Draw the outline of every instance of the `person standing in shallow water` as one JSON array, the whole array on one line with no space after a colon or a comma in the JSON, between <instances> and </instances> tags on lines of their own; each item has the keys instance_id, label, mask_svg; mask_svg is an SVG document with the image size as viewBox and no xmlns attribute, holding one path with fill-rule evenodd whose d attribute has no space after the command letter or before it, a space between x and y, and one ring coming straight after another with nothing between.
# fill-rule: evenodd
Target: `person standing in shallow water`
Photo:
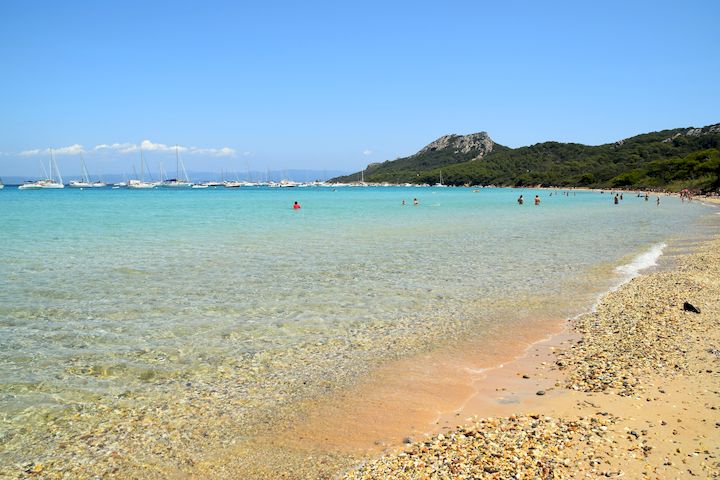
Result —
<instances>
[{"instance_id":1,"label":"person standing in shallow water","mask_svg":"<svg viewBox=\"0 0 720 480\"><path fill-rule=\"evenodd\" d=\"M296 200L293 205L293 209L300 209L301 207L300 205Z\"/></svg>"},{"instance_id":2,"label":"person standing in shallow water","mask_svg":"<svg viewBox=\"0 0 720 480\"><path fill-rule=\"evenodd\" d=\"M616 206L619 202L618 194L616 194L614 198L614 203Z\"/></svg>"},{"instance_id":3,"label":"person standing in shallow water","mask_svg":"<svg viewBox=\"0 0 720 480\"><path fill-rule=\"evenodd\" d=\"M523 195L520 195L517 200L517 202L519 205L523 205L524 202Z\"/></svg>"},{"instance_id":4,"label":"person standing in shallow water","mask_svg":"<svg viewBox=\"0 0 720 480\"><path fill-rule=\"evenodd\" d=\"M413 201L413 205L415 206L419 205L419 202L416 197L415 199L414 197Z\"/></svg>"},{"instance_id":5,"label":"person standing in shallow water","mask_svg":"<svg viewBox=\"0 0 720 480\"><path fill-rule=\"evenodd\" d=\"M541 201L539 196L537 195L536 194L534 201L535 206L540 205L540 203Z\"/></svg>"}]
</instances>

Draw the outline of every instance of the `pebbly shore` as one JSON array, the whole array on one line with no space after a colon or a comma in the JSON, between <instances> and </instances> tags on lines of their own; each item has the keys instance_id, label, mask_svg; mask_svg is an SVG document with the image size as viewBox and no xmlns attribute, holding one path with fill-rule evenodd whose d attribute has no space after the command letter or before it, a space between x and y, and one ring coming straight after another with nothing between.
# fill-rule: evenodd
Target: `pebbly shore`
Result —
<instances>
[{"instance_id":1,"label":"pebbly shore","mask_svg":"<svg viewBox=\"0 0 720 480\"><path fill-rule=\"evenodd\" d=\"M570 329L580 336L553 352L550 364L535 366L535 371L521 378L544 376L547 387L536 392L537 399L518 406L516 414L498 418L466 418L464 423L427 439L410 443L406 448L362 464L344 474L345 479L590 478L720 478L720 238L702 245L695 253L678 258L675 268L640 276L604 296L595 310L571 321Z\"/></svg>"}]
</instances>

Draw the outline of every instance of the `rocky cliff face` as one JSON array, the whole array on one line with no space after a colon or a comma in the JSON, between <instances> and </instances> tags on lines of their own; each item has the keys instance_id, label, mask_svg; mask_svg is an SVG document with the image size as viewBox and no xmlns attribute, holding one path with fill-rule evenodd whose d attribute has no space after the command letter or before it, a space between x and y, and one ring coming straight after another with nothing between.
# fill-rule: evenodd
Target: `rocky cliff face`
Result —
<instances>
[{"instance_id":1,"label":"rocky cliff face","mask_svg":"<svg viewBox=\"0 0 720 480\"><path fill-rule=\"evenodd\" d=\"M439 138L428 145L413 156L418 156L433 151L446 150L450 150L454 153L460 153L464 154L472 152L478 153L472 160L480 159L491 152L495 144L485 131L466 135L446 135Z\"/></svg>"}]
</instances>

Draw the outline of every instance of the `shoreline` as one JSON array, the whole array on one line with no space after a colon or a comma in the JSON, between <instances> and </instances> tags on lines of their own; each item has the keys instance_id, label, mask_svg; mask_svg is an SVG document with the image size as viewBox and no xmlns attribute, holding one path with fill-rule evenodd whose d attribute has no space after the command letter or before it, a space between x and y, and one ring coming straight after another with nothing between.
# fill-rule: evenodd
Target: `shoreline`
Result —
<instances>
[{"instance_id":1,"label":"shoreline","mask_svg":"<svg viewBox=\"0 0 720 480\"><path fill-rule=\"evenodd\" d=\"M477 342L471 342L459 348L464 354L449 352L445 349L397 361L373 374L371 380L317 402L303 405L305 417L288 428L281 426L264 438L256 439L268 455L264 458L274 466L262 465L261 458L248 463L247 458L237 458L257 450L257 444L224 452L210 464L198 465L197 475L228 479L239 472L250 478L333 478L338 471L354 471L347 469L379 456L398 454L409 442L436 435L450 428L462 419L468 421L478 416L487 417L507 416L523 412L546 409L547 402L563 397L562 378L554 365L556 352L581 338L572 329L572 323L585 316L593 315L606 297L632 282L634 278L625 278L598 295L592 304L581 312L566 319L547 321L532 329L531 336L515 343L513 349L503 348L503 356L474 356L468 353L477 349ZM420 375L413 371L418 365L427 371ZM305 457L317 460L299 467Z\"/></svg>"},{"instance_id":2,"label":"shoreline","mask_svg":"<svg viewBox=\"0 0 720 480\"><path fill-rule=\"evenodd\" d=\"M552 472L557 478L614 477L629 474L629 478L712 478L720 475L720 424L716 424L720 407L720 315L720 237L713 238L692 253L679 257L675 268L639 276L604 294L595 310L570 321L569 337L558 336L535 345L531 353L507 365L506 374L497 372L501 387L483 389L458 411L443 415L441 423L451 426L445 431L347 471L344 478L421 478L429 473L474 474L489 478ZM526 436L540 431L561 437L562 449L543 437L519 449L512 448L513 435L504 444L498 441L499 431L521 432ZM515 452L510 456L469 456L464 454L498 447ZM686 297L701 309L700 315L681 309ZM489 431L494 440L484 438ZM545 455L535 455L539 451L550 452ZM444 470L449 463L454 469Z\"/></svg>"}]
</instances>

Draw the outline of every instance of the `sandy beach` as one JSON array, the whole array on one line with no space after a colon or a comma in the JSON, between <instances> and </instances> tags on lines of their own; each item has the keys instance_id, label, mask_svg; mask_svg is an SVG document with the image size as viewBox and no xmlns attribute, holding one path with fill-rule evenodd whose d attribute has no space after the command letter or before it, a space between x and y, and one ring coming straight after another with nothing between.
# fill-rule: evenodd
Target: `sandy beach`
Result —
<instances>
[{"instance_id":1,"label":"sandy beach","mask_svg":"<svg viewBox=\"0 0 720 480\"><path fill-rule=\"evenodd\" d=\"M638 277L602 298L595 311L571 321L569 332L537 345L527 355L490 374L481 390L458 411L444 416L442 424L456 418L454 426L431 437L414 442L401 451L370 461L347 473L344 478L590 478L609 477L646 478L717 478L720 474L720 280L720 239L704 244L697 252L680 258L676 268ZM700 314L683 309L685 301L698 308Z\"/></svg>"}]
</instances>

